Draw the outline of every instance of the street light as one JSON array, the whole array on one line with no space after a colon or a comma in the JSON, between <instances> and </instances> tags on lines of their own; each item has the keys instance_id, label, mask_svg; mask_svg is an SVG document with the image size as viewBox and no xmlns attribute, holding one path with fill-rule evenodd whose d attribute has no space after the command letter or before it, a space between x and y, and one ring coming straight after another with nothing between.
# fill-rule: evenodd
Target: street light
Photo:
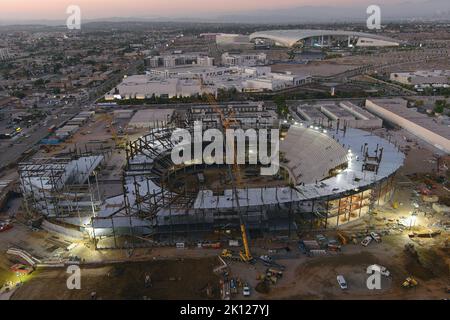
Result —
<instances>
[{"instance_id":1,"label":"street light","mask_svg":"<svg viewBox=\"0 0 450 320\"><path fill-rule=\"evenodd\" d=\"M410 219L409 217L410 222L410 226L409 230L411 230L414 225L415 227L415 224L417 220L417 213L413 212L411 215Z\"/></svg>"}]
</instances>

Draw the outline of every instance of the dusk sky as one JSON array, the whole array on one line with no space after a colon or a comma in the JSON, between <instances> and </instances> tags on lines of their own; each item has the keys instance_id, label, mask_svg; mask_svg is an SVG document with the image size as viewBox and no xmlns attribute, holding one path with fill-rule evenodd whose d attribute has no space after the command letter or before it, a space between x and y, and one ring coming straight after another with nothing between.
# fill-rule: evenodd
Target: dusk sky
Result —
<instances>
[{"instance_id":1,"label":"dusk sky","mask_svg":"<svg viewBox=\"0 0 450 320\"><path fill-rule=\"evenodd\" d=\"M359 5L381 4L386 3L400 2L403 0L336 0L332 1L328 0L133 0L129 1L123 0L0 0L0 19L14 20L29 19L53 19L58 20L66 18L66 9L68 5L79 5L82 10L82 17L88 19L110 17L136 17L165 16L169 17L174 16L193 15L197 14L202 15L209 12L213 15L258 9L264 9L298 7L308 5L318 6Z\"/></svg>"}]
</instances>

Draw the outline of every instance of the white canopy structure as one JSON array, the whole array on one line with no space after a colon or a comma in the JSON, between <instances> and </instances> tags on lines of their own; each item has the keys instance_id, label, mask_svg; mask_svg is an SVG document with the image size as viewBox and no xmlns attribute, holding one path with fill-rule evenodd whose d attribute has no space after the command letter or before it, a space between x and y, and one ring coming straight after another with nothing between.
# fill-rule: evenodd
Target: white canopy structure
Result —
<instances>
[{"instance_id":1,"label":"white canopy structure","mask_svg":"<svg viewBox=\"0 0 450 320\"><path fill-rule=\"evenodd\" d=\"M256 39L266 39L274 41L277 45L285 47L294 47L310 41L311 45L324 46L330 46L332 39L343 38L347 38L348 44L355 43L355 46L366 47L398 46L400 42L394 39L369 33L356 32L350 31L328 30L318 30L296 29L294 30L273 30L257 32L250 35L250 40L253 41Z\"/></svg>"}]
</instances>

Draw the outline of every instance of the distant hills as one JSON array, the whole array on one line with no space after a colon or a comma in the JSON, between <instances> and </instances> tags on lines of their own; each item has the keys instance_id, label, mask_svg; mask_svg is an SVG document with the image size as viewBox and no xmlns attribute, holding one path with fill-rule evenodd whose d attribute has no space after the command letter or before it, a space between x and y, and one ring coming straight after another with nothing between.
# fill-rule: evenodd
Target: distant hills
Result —
<instances>
[{"instance_id":1,"label":"distant hills","mask_svg":"<svg viewBox=\"0 0 450 320\"><path fill-rule=\"evenodd\" d=\"M363 5L341 6L338 5L334 6L304 6L285 9L273 10L261 10L236 14L231 14L218 16L216 20L222 22L272 23L322 23L345 22L359 22L366 21L368 16L366 13L367 5ZM425 20L429 21L436 20L450 21L450 0L427 0L423 1L405 0L404 2L396 4L389 4L381 5L381 18L386 21Z\"/></svg>"}]
</instances>

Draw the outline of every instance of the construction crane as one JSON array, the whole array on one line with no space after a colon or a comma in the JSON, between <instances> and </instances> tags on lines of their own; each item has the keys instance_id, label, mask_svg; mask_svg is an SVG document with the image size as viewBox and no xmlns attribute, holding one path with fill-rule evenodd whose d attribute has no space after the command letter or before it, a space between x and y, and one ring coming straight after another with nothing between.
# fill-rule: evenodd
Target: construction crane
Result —
<instances>
[{"instance_id":1,"label":"construction crane","mask_svg":"<svg viewBox=\"0 0 450 320\"><path fill-rule=\"evenodd\" d=\"M110 132L113 140L115 143L116 147L120 149L124 149L126 146L126 139L119 137L113 123L113 119L111 115L107 113L106 113L102 115L100 119L101 121L105 121Z\"/></svg>"},{"instance_id":2,"label":"construction crane","mask_svg":"<svg viewBox=\"0 0 450 320\"><path fill-rule=\"evenodd\" d=\"M237 190L237 186L242 187L240 168L237 162L237 152L234 152L233 170L230 165L228 168L230 177L232 181L232 186L234 197L232 198L236 199L236 205L239 217L240 223L240 229L244 250L239 252L240 257L243 262L249 263L254 260L250 251L248 240L246 227L245 223L240 206L239 199L239 195ZM222 133L225 133L232 123L235 123L236 121L229 116L233 115L233 111L230 113L228 118L225 115L222 109L218 105L216 100L212 94L206 92L207 101L212 107L215 112L219 115L220 121L222 128ZM199 81L200 81L202 90L206 88L202 79L200 77ZM233 143L234 146L234 140Z\"/></svg>"}]
</instances>

